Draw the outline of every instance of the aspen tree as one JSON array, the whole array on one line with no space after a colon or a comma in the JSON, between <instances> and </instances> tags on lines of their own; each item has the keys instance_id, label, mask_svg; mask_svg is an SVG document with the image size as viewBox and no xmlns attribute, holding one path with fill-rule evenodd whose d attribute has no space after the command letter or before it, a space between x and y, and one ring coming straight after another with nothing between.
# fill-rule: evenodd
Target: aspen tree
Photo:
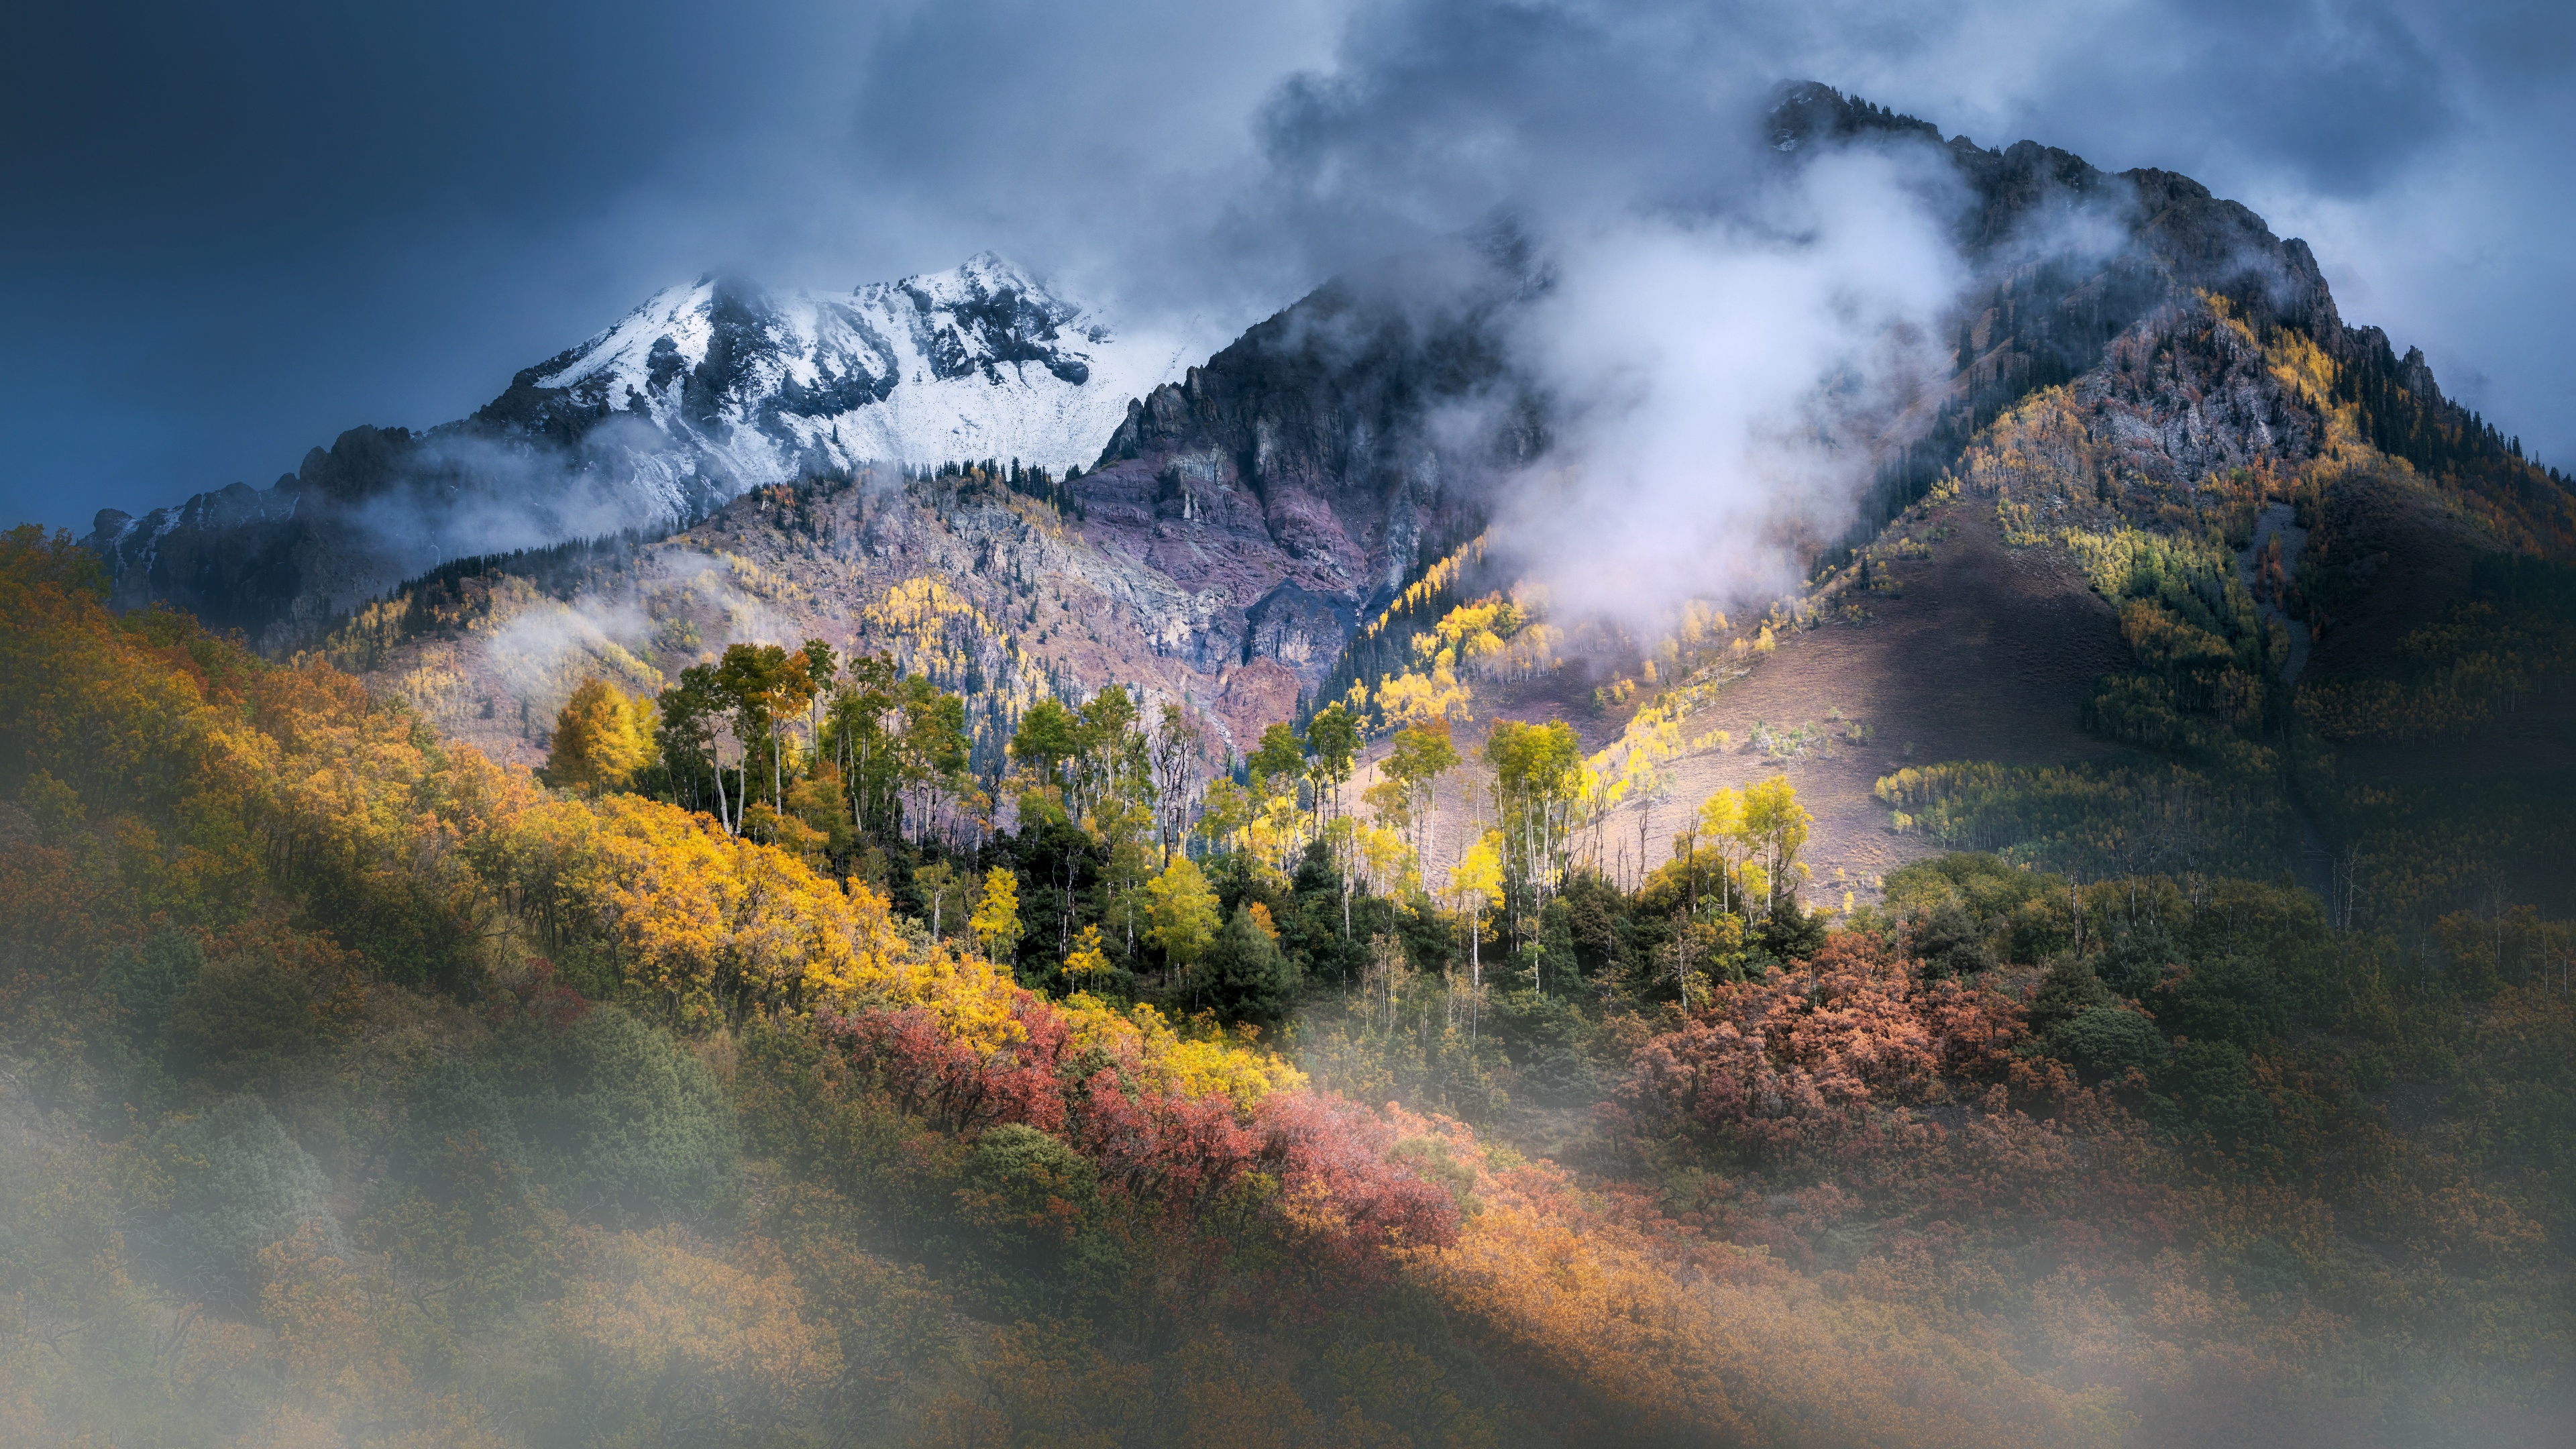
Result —
<instances>
[{"instance_id":1,"label":"aspen tree","mask_svg":"<svg viewBox=\"0 0 2576 1449\"><path fill-rule=\"evenodd\" d=\"M1015 947L1023 931L1018 916L1017 880L1013 873L1001 867L994 867L987 872L980 897L970 918L970 929L984 948L988 959L999 965L1009 959L1006 952Z\"/></svg>"}]
</instances>

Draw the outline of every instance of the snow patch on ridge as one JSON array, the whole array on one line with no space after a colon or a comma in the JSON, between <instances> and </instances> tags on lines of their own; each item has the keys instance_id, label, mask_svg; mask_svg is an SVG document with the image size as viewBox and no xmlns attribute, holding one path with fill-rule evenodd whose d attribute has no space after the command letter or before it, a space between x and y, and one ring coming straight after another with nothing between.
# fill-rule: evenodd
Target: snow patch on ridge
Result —
<instances>
[{"instance_id":1,"label":"snow patch on ridge","mask_svg":"<svg viewBox=\"0 0 2576 1449\"><path fill-rule=\"evenodd\" d=\"M648 386L651 354L662 339L670 339L685 367L693 368L703 363L712 334L710 316L715 284L711 276L689 285L668 288L645 302L617 324L574 349L573 360L554 373L537 378L538 387L567 390L604 372L613 377L612 396L622 396L629 389L641 392Z\"/></svg>"}]
</instances>

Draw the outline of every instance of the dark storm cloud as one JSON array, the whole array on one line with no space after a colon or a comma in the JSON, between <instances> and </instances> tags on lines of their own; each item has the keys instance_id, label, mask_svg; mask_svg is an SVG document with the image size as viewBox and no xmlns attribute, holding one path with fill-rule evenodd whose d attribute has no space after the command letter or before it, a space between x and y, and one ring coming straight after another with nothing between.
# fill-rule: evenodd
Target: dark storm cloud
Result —
<instances>
[{"instance_id":1,"label":"dark storm cloud","mask_svg":"<svg viewBox=\"0 0 2576 1449\"><path fill-rule=\"evenodd\" d=\"M0 57L0 300L10 328L0 356L0 506L72 525L106 502L135 509L238 478L262 482L353 422L428 424L469 411L522 367L597 329L654 288L713 267L827 287L936 266L991 244L1081 285L1221 331L1287 299L1324 269L1468 222L1503 199L1660 198L1680 207L1730 179L1713 144L1759 81L1811 75L1996 143L2034 135L2112 167L2155 164L2194 175L2314 241L2354 319L2384 321L2462 378L2487 377L2480 405L2555 459L2576 455L2576 370L2552 334L2576 299L2563 237L2576 192L2567 154L2576 23L2562 4L2064 3L1553 6L1274 4L1221 7L1167 3L689 6L56 6L13 17Z\"/></svg>"},{"instance_id":2,"label":"dark storm cloud","mask_svg":"<svg viewBox=\"0 0 2576 1449\"><path fill-rule=\"evenodd\" d=\"M1665 14L1628 22L1554 8L1493 6L1466 0L1429 0L1364 15L1351 25L1332 70L1293 76L1263 105L1259 135L1266 167L1249 194L1241 229L1250 235L1282 218L1296 238L1328 249L1326 265L1419 242L1499 203L1562 212L1603 205L1643 205L1703 211L1742 180L1758 94L1775 76L1754 72L1701 14Z\"/></svg>"},{"instance_id":3,"label":"dark storm cloud","mask_svg":"<svg viewBox=\"0 0 2576 1449\"><path fill-rule=\"evenodd\" d=\"M2441 63L2394 6L2325 5L2306 0L2178 0L2166 6L2114 8L2086 41L2019 85L1967 56L1965 76L1994 98L1984 107L2006 119L2057 119L2066 132L2056 144L2134 154L2120 165L2178 165L2154 153L2159 146L2209 157L2234 153L2275 158L2310 186L2329 194L2359 194L2383 183L2451 134L2464 119ZM2007 26L2022 18L2008 7L1997 16Z\"/></svg>"}]
</instances>

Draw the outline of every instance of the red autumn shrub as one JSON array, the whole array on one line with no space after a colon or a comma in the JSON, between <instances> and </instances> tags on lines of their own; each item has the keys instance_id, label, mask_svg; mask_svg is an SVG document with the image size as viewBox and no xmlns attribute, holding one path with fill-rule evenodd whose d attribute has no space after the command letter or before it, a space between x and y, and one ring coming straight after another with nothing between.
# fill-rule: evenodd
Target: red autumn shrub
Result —
<instances>
[{"instance_id":1,"label":"red autumn shrub","mask_svg":"<svg viewBox=\"0 0 2576 1449\"><path fill-rule=\"evenodd\" d=\"M1875 936L1850 931L1832 937L1814 959L1769 971L1761 981L1725 985L1678 1029L1651 1037L1635 1054L1626 1098L1767 1155L1793 1154L1874 1130L1868 1108L1949 1101L1955 1082L1998 1075L2023 1032L2021 1007L1999 994L1954 981L1922 982L1918 964L1899 957Z\"/></svg>"},{"instance_id":2,"label":"red autumn shrub","mask_svg":"<svg viewBox=\"0 0 2576 1449\"><path fill-rule=\"evenodd\" d=\"M1647 1137L1673 1129L1735 1152L1760 1178L1710 1195L1723 1181L1710 1178L1685 1216L1739 1242L1762 1242L1800 1262L1826 1220L1777 1204L1800 1201L1797 1183L1830 1184L1838 1212L1859 1211L1882 1228L1908 1222L1936 1235L1959 1228L2009 1235L2069 1259L2116 1245L2143 1255L2172 1244L2184 1212L2175 1193L2139 1171L2144 1134L2106 1092L2086 1089L2058 1063L2013 1056L2025 1033L2021 1006L1997 992L1952 980L1924 982L1918 968L1873 937L1847 932L1833 937L1814 958L1720 990L1705 1009L1637 1048L1623 1093L1625 1135Z\"/></svg>"},{"instance_id":3,"label":"red autumn shrub","mask_svg":"<svg viewBox=\"0 0 2576 1449\"><path fill-rule=\"evenodd\" d=\"M1065 1017L1040 997L1025 994L1012 1007L1022 1039L988 1052L949 1036L928 1011L879 1009L821 1019L850 1068L899 1107L945 1133L970 1136L1004 1124L1022 1124L1059 1137L1096 1167L1103 1195L1135 1205L1171 1227L1235 1237L1258 1231L1297 1248L1292 1260L1310 1276L1383 1276L1389 1251L1400 1246L1439 1246L1454 1241L1460 1211L1448 1193L1395 1159L1396 1132L1377 1116L1336 1097L1305 1090L1275 1091L1244 1111L1221 1093L1198 1096L1153 1086L1125 1046L1075 1042Z\"/></svg>"}]
</instances>

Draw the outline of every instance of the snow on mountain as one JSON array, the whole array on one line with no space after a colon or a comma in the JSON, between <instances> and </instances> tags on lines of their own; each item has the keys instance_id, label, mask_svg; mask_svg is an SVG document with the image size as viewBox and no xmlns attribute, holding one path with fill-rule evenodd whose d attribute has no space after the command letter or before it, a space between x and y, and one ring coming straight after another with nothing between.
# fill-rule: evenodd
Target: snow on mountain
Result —
<instances>
[{"instance_id":1,"label":"snow on mountain","mask_svg":"<svg viewBox=\"0 0 2576 1449\"><path fill-rule=\"evenodd\" d=\"M523 374L486 415L540 432L621 415L648 422L673 450L704 460L717 493L736 492L821 466L1013 457L1058 471L1092 461L1124 416L1127 402L1178 374L1184 360L1178 349L1129 340L1097 312L1059 296L1003 258L983 252L955 269L859 287L848 293L769 292L713 277L663 291L593 339Z\"/></svg>"},{"instance_id":2,"label":"snow on mountain","mask_svg":"<svg viewBox=\"0 0 2576 1449\"><path fill-rule=\"evenodd\" d=\"M87 542L106 562L120 607L162 599L285 648L342 610L439 561L637 529L668 532L755 488L861 464L1011 459L1061 472L1095 461L1135 400L1184 370L1180 348L1126 336L1097 311L1062 297L1000 257L984 252L957 267L832 295L765 289L716 276L664 290L596 336L516 375L505 392L469 418L424 431L354 427L264 491L238 483L138 517L103 509Z\"/></svg>"}]
</instances>

